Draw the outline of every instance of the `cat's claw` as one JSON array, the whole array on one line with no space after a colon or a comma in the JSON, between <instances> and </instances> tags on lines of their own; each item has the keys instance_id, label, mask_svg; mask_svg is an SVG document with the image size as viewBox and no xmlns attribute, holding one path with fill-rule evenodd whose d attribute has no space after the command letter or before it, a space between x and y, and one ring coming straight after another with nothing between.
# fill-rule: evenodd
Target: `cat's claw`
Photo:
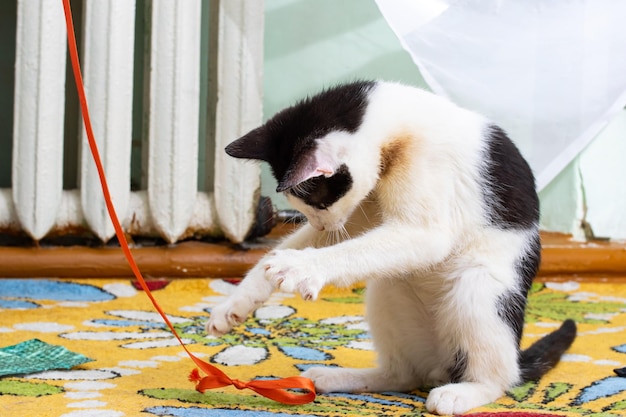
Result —
<instances>
[{"instance_id":1,"label":"cat's claw","mask_svg":"<svg viewBox=\"0 0 626 417\"><path fill-rule=\"evenodd\" d=\"M313 300L317 299L318 295L324 284L324 280L317 275L315 266L306 256L305 250L296 250L287 249L273 251L267 259L264 266L265 276L274 286L282 291L292 293L299 292L304 300Z\"/></svg>"},{"instance_id":2,"label":"cat's claw","mask_svg":"<svg viewBox=\"0 0 626 417\"><path fill-rule=\"evenodd\" d=\"M245 298L234 299L232 297L212 308L210 317L205 327L207 333L214 336L221 336L227 333L235 326L242 323L253 309L255 305Z\"/></svg>"}]
</instances>

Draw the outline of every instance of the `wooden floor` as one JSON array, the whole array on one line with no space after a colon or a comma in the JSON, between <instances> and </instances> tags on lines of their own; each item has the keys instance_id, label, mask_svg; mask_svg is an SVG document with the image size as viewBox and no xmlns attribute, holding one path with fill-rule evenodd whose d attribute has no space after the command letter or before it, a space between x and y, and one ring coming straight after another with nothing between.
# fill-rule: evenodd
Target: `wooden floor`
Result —
<instances>
[{"instance_id":1,"label":"wooden floor","mask_svg":"<svg viewBox=\"0 0 626 417\"><path fill-rule=\"evenodd\" d=\"M218 244L195 242L183 242L175 245L134 248L133 253L140 268L147 279L154 278L214 277L227 278L241 277L284 235L293 228L287 225L280 225L273 230L271 234L255 243L237 247L226 243ZM0 247L0 277L95 277L131 277L132 274L120 249L116 247L95 247L73 246L69 247ZM626 242L610 242L604 241L576 242L566 235L551 233L542 233L542 261L538 278L543 279L617 280L626 282Z\"/></svg>"}]
</instances>

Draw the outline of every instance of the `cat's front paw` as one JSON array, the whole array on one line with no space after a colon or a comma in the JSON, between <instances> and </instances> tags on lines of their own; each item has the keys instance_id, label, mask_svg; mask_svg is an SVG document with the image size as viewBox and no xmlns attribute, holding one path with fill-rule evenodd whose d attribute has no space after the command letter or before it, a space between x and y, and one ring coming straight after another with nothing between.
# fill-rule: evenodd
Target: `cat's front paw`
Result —
<instances>
[{"instance_id":1,"label":"cat's front paw","mask_svg":"<svg viewBox=\"0 0 626 417\"><path fill-rule=\"evenodd\" d=\"M221 336L229 332L235 326L244 322L255 306L248 298L242 297L237 298L231 297L225 301L212 308L210 317L205 326L207 333L214 336Z\"/></svg>"},{"instance_id":2,"label":"cat's front paw","mask_svg":"<svg viewBox=\"0 0 626 417\"><path fill-rule=\"evenodd\" d=\"M292 293L299 292L304 300L315 300L325 283L325 279L318 274L317 267L309 255L309 251L313 251L314 249L297 250L289 249L277 250L271 253L264 263L265 276L274 286L282 291Z\"/></svg>"}]
</instances>

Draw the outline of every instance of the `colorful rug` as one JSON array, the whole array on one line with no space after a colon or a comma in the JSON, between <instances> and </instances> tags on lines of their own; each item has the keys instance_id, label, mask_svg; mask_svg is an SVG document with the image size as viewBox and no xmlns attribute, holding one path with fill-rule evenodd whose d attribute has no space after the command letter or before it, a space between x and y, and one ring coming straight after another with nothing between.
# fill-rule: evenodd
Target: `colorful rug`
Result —
<instances>
[{"instance_id":1,"label":"colorful rug","mask_svg":"<svg viewBox=\"0 0 626 417\"><path fill-rule=\"evenodd\" d=\"M65 417L170 416L188 417L231 416L283 416L298 415L321 416L428 416L423 405L427 392L367 394L341 394L319 395L315 402L302 406L286 406L231 387L199 394L187 379L193 365L154 311L147 297L127 280L18 280L0 279L0 349L0 367L14 374L0 377L0 416L61 416ZM232 290L233 285L225 280L186 279L173 281L154 293L193 352L216 364L232 377L243 380L292 376L313 365L364 367L373 366L374 354L363 317L362 288L325 290L317 302L304 302L297 296L277 294L233 333L221 338L206 337L202 329L209 310ZM564 282L534 285L530 300L524 345L551 331L569 316L578 322L580 335L562 362L539 383L530 383L512 390L497 402L471 411L482 416L543 415L608 417L626 415L626 379L617 375L613 369L626 367L626 284ZM37 360L34 369L28 360L12 356L19 355ZM26 374L15 374L15 367L24 366ZM33 354L38 348L49 353L45 355Z\"/></svg>"}]
</instances>

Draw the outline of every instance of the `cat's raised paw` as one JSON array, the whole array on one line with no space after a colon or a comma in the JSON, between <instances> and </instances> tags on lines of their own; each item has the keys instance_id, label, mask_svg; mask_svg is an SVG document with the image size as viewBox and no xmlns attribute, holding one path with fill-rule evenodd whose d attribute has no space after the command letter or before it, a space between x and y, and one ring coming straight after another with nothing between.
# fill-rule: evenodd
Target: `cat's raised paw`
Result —
<instances>
[{"instance_id":1,"label":"cat's raised paw","mask_svg":"<svg viewBox=\"0 0 626 417\"><path fill-rule=\"evenodd\" d=\"M254 304L245 298L234 299L230 298L225 301L212 308L210 317L205 327L207 333L214 336L221 336L227 333L235 326L243 322L254 307Z\"/></svg>"},{"instance_id":2,"label":"cat's raised paw","mask_svg":"<svg viewBox=\"0 0 626 417\"><path fill-rule=\"evenodd\" d=\"M264 266L265 276L274 286L282 291L292 293L299 292L304 300L315 300L324 284L324 279L319 276L315 265L312 259L307 256L307 250L299 250L285 249L272 252L266 260Z\"/></svg>"}]
</instances>

